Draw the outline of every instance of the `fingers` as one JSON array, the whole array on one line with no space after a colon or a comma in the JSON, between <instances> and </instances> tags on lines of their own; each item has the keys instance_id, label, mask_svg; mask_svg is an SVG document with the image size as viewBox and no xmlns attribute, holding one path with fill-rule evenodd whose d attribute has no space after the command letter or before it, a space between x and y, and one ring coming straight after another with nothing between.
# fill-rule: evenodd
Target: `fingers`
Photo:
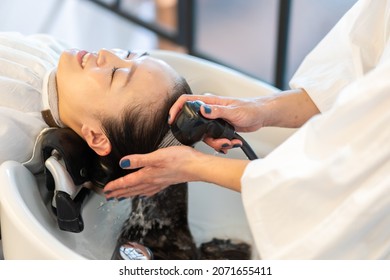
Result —
<instances>
[{"instance_id":1,"label":"fingers","mask_svg":"<svg viewBox=\"0 0 390 280\"><path fill-rule=\"evenodd\" d=\"M169 117L168 124L170 124L171 125L175 119L178 113L183 107L185 103L185 102L190 101L199 100L199 96L195 95L181 95L171 108L169 112Z\"/></svg>"},{"instance_id":2,"label":"fingers","mask_svg":"<svg viewBox=\"0 0 390 280\"><path fill-rule=\"evenodd\" d=\"M242 146L242 144L241 140L235 139L230 140L225 138L217 139L206 137L203 141L208 145L213 148L218 152L226 154L228 151L229 150L233 148L238 148Z\"/></svg>"},{"instance_id":3,"label":"fingers","mask_svg":"<svg viewBox=\"0 0 390 280\"><path fill-rule=\"evenodd\" d=\"M171 150L168 148L161 149L148 154L136 154L123 157L120 161L121 168L126 169L140 169L136 171L110 182L105 186L104 191L107 199L113 198L132 197L138 195L150 196L172 184L172 177L171 173L176 172L176 169L170 171L169 164L165 159L166 157L165 153L172 154Z\"/></svg>"},{"instance_id":4,"label":"fingers","mask_svg":"<svg viewBox=\"0 0 390 280\"><path fill-rule=\"evenodd\" d=\"M104 189L104 193L107 199L114 198L124 198L133 197L138 195L145 196L151 196L169 186L162 181L158 183L158 179L154 178L150 178L150 176L145 176L146 172L145 173L142 169L138 171L127 175L116 180L110 182L106 185Z\"/></svg>"},{"instance_id":5,"label":"fingers","mask_svg":"<svg viewBox=\"0 0 390 280\"><path fill-rule=\"evenodd\" d=\"M212 119L216 119L221 118L227 120L229 120L229 116L230 118L232 114L231 113L230 107L225 105L216 105L204 104L206 105L202 105L200 109L201 113L205 118Z\"/></svg>"},{"instance_id":6,"label":"fingers","mask_svg":"<svg viewBox=\"0 0 390 280\"><path fill-rule=\"evenodd\" d=\"M221 116L218 116L219 109L223 106L227 106L230 100L224 97L217 96L210 94L203 95L181 95L171 108L169 112L169 119L168 124L172 124L178 113L183 107L185 102L199 100L207 104L201 107L201 111L204 116L210 118L216 118ZM207 115L213 112L211 111L215 111L212 115Z\"/></svg>"},{"instance_id":7,"label":"fingers","mask_svg":"<svg viewBox=\"0 0 390 280\"><path fill-rule=\"evenodd\" d=\"M158 163L158 157L154 156L160 151L156 151L151 153L145 154L136 154L125 156L120 160L119 164L122 169L136 169L141 168L147 166L152 166Z\"/></svg>"},{"instance_id":8,"label":"fingers","mask_svg":"<svg viewBox=\"0 0 390 280\"><path fill-rule=\"evenodd\" d=\"M144 184L134 187L124 187L111 192L107 191L105 191L105 193L107 200L111 200L115 198L119 200L126 198L132 198L136 196L143 196L150 197L164 189L165 189L165 187L152 185Z\"/></svg>"},{"instance_id":9,"label":"fingers","mask_svg":"<svg viewBox=\"0 0 390 280\"><path fill-rule=\"evenodd\" d=\"M110 182L105 186L104 191L107 194L111 194L107 197L121 195L129 191L122 190L129 186L141 186L144 180L143 176L143 172L136 172L133 174L129 174L123 177L117 179ZM140 155L134 154L136 155L132 155L126 156L121 159L119 164L122 169L134 169L141 168L149 164L150 165L153 161L153 157L149 154Z\"/></svg>"}]
</instances>

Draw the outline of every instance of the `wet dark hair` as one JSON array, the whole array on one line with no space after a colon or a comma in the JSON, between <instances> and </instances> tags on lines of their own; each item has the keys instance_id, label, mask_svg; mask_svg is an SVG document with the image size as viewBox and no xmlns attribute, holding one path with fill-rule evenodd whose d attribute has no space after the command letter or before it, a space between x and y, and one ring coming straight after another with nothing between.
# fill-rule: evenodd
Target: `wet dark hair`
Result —
<instances>
[{"instance_id":1,"label":"wet dark hair","mask_svg":"<svg viewBox=\"0 0 390 280\"><path fill-rule=\"evenodd\" d=\"M101 117L102 129L109 140L112 148L111 153L107 156L101 158L102 165L110 169L111 176L105 180L112 180L136 170L125 170L119 167L119 161L123 156L133 154L142 154L151 152L157 150L159 145L170 128L167 122L170 108L181 95L186 94L193 94L185 78L181 78L176 81L171 93L167 93L165 100L157 100L161 105L159 106L153 103L145 105L145 103L136 105L131 104L120 114L118 118L113 118Z\"/></svg>"}]
</instances>

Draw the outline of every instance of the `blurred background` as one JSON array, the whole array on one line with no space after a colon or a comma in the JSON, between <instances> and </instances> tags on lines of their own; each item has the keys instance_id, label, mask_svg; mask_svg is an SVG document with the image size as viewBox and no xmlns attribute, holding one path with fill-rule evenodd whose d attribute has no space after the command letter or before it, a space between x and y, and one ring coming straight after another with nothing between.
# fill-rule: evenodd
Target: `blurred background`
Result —
<instances>
[{"instance_id":1,"label":"blurred background","mask_svg":"<svg viewBox=\"0 0 390 280\"><path fill-rule=\"evenodd\" d=\"M214 61L238 70L283 89L287 88L289 80L307 53L319 42L356 0L1 0L0 5L0 31L16 31L24 34L41 33L48 33L76 48L95 50L102 48L147 49L168 49L187 53Z\"/></svg>"}]
</instances>

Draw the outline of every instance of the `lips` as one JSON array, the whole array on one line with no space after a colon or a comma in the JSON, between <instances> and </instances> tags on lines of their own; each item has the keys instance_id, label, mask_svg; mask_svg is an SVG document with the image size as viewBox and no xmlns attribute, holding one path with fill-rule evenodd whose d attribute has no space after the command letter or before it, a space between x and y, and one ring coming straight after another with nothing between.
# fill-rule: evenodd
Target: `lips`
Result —
<instances>
[{"instance_id":1,"label":"lips","mask_svg":"<svg viewBox=\"0 0 390 280\"><path fill-rule=\"evenodd\" d=\"M85 65L84 56L88 54L88 52L84 50L82 50L78 52L77 55L77 59L81 67L84 68Z\"/></svg>"}]
</instances>

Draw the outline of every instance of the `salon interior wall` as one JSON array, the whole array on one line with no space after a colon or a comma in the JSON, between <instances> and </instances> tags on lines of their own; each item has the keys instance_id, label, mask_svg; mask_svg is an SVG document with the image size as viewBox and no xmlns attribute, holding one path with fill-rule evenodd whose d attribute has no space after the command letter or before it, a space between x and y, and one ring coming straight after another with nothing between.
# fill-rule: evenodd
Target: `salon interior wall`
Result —
<instances>
[{"instance_id":1,"label":"salon interior wall","mask_svg":"<svg viewBox=\"0 0 390 280\"><path fill-rule=\"evenodd\" d=\"M196 51L232 67L272 84L274 81L279 0L195 0L196 9L195 46ZM90 50L102 48L151 49L165 47L153 33L113 14L86 0L0 0L0 31L17 31L27 34L41 32L51 34L75 47ZM339 19L357 0L291 0L291 9L285 78L286 84L305 56L323 37ZM151 20L158 16L155 5L173 5L177 0L123 0L126 4L144 19Z\"/></svg>"},{"instance_id":2,"label":"salon interior wall","mask_svg":"<svg viewBox=\"0 0 390 280\"><path fill-rule=\"evenodd\" d=\"M197 49L202 52L258 78L272 84L275 80L274 76L277 50L278 17L280 0L196 0L198 4L197 33ZM287 55L287 62L285 75L286 87L293 74L306 55L326 34L342 16L357 0L291 0Z\"/></svg>"},{"instance_id":3,"label":"salon interior wall","mask_svg":"<svg viewBox=\"0 0 390 280\"><path fill-rule=\"evenodd\" d=\"M16 31L24 34L45 33L52 35L61 40L67 43L72 47L89 50L94 50L102 48L151 49L156 48L158 39L153 33L123 19L87 0L0 0L0 31ZM133 5L137 5L137 9L145 15L154 14L149 4L145 6L142 0L137 0Z\"/></svg>"}]
</instances>

